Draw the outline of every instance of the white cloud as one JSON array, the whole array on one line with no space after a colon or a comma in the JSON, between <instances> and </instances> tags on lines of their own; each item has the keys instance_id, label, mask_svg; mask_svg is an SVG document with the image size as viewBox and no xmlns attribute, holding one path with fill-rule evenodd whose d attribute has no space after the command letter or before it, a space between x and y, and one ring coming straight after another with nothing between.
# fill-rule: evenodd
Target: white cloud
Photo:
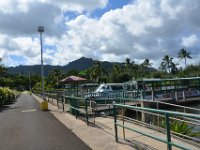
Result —
<instances>
[{"instance_id":1,"label":"white cloud","mask_svg":"<svg viewBox=\"0 0 200 150\"><path fill-rule=\"evenodd\" d=\"M112 61L124 61L126 56L139 62L146 58L150 59L154 62L154 66L158 66L163 56L168 54L173 57L177 57L178 50L184 47L188 47L193 57L192 61L198 64L198 59L200 44L198 46L200 33L200 0L151 0L137 0L123 7L105 12L100 18L92 18L91 12L96 9L105 8L109 0L88 0L84 1L80 0L56 0L58 1L50 0L20 0L14 3L14 0L9 0L0 4L0 34L0 49L9 54L24 56L27 64L36 64L40 62L40 57L39 36L36 30L38 25L45 25L44 39L45 49L44 53L45 63L57 65L64 65L82 56L89 57L96 59ZM66 15L68 11L75 11L77 17L68 19Z\"/></svg>"},{"instance_id":2,"label":"white cloud","mask_svg":"<svg viewBox=\"0 0 200 150\"><path fill-rule=\"evenodd\" d=\"M197 35L193 35L195 34L191 35L187 37L182 37L182 40L181 45L185 47L189 47L190 48L195 46L199 43L199 39L198 39Z\"/></svg>"},{"instance_id":3,"label":"white cloud","mask_svg":"<svg viewBox=\"0 0 200 150\"><path fill-rule=\"evenodd\" d=\"M45 2L54 4L55 5L56 5L61 8L61 10L65 12L66 11L76 11L80 13L86 10L89 11L91 11L97 8L105 8L108 2L108 0L83 0L85 1L81 0L67 0L69 1L63 0L56 0L58 1L52 0L45 0Z\"/></svg>"},{"instance_id":4,"label":"white cloud","mask_svg":"<svg viewBox=\"0 0 200 150\"><path fill-rule=\"evenodd\" d=\"M0 2L0 11L4 13L9 14L16 13L16 11L23 12L27 13L30 7L35 3L40 4L44 4L53 5L57 7L63 11L63 12L68 11L76 11L82 13L80 12L87 11L91 11L97 8L103 8L107 6L108 0L83 0L61 0L24 0L5 0Z\"/></svg>"},{"instance_id":5,"label":"white cloud","mask_svg":"<svg viewBox=\"0 0 200 150\"><path fill-rule=\"evenodd\" d=\"M159 65L160 61L164 55L168 54L173 57L177 57L178 50L182 47L182 40L187 32L191 34L199 34L199 27L200 23L198 23L199 17L189 22L187 21L191 18L191 14L199 12L200 14L200 2L196 0L192 0L191 2L185 1L174 1L170 0L156 1L149 1L139 0L120 9L112 10L106 13L98 20L82 15L78 16L77 18L66 23L68 30L68 34L66 34L66 41L76 41L71 46L76 44L75 51L80 50L83 55L95 58L99 58L104 60L107 58L111 61L116 61L116 58L123 58L123 56L128 56L134 59L141 60L147 58L154 60L157 67ZM196 42L193 36L193 41L188 39L187 41L194 45ZM193 3L199 4L194 7ZM194 29L190 30L192 25ZM197 58L194 57L197 63ZM119 59L120 62L123 59Z\"/></svg>"}]
</instances>

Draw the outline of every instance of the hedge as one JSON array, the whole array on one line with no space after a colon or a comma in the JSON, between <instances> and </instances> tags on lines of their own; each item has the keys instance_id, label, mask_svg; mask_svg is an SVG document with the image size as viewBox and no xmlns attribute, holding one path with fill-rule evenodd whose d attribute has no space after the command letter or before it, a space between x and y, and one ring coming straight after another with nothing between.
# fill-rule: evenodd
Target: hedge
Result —
<instances>
[{"instance_id":1,"label":"hedge","mask_svg":"<svg viewBox=\"0 0 200 150\"><path fill-rule=\"evenodd\" d=\"M9 103L16 99L17 92L9 89L10 88L6 88L0 87L0 106L1 106L5 104Z\"/></svg>"}]
</instances>

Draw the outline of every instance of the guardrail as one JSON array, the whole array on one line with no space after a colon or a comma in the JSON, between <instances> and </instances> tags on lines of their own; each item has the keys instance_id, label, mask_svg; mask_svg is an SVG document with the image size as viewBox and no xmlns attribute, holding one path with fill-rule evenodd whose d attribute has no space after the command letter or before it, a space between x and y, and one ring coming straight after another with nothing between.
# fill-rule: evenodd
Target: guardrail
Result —
<instances>
[{"instance_id":1,"label":"guardrail","mask_svg":"<svg viewBox=\"0 0 200 150\"><path fill-rule=\"evenodd\" d=\"M200 120L198 123L193 122L195 117L196 118L200 119L200 115L187 114L183 113L173 112L169 111L159 110L159 106L157 109L144 108L132 106L128 106L124 104L135 105L137 106L141 101L142 100L127 98L111 98L107 101L106 99L101 100L110 105L106 105L110 110L114 109L115 130L116 140L117 141L118 141L117 126L123 128L124 131L125 127L127 129L147 136L157 140L165 143L168 145L168 149L171 150L172 146L175 146L183 149L187 149L183 147L183 146L173 142L171 142L171 133L173 133L172 137L173 136L176 135L180 136L179 133L175 133L172 131L170 131L170 120L182 121L193 125L199 125ZM161 139L158 137L153 136L131 128L124 125L124 121L123 124L121 124L117 123L117 120L116 107L121 107L134 110L134 111L136 111L137 120L140 116L140 112L145 113L156 116L158 121L157 125L159 126L159 122L160 120L159 118L165 117L165 121L167 137L166 139ZM100 107L104 107L104 105L94 102L96 101L89 100L79 97L66 96L58 94L49 93L45 95L47 96L49 101L55 97L57 101L57 105L61 104L62 106L63 111L67 111L69 112L77 118L81 118L89 125L90 122L95 124L95 120L96 114ZM174 118L174 116L183 116L183 117L188 119L189 116L190 120L184 121L186 120L182 120L179 118ZM173 104L168 105L171 106L175 106L186 109L191 109L186 107ZM122 104L115 104L111 106L110 103L112 101L120 102ZM147 101L143 101L152 103L159 104L159 102ZM193 139L187 136L183 135L181 135L182 137L187 138L193 140ZM91 122L91 118L93 119ZM164 104L163 102L160 103ZM137 123L140 122L139 120ZM123 104L125 105L120 105ZM125 138L125 133L124 136Z\"/></svg>"},{"instance_id":2,"label":"guardrail","mask_svg":"<svg viewBox=\"0 0 200 150\"><path fill-rule=\"evenodd\" d=\"M125 128L131 131L133 131L141 134L159 141L167 144L168 148L168 150L171 150L173 145L174 146L183 149L190 149L185 147L181 145L171 141L171 137L170 124L169 117L173 115L174 116L180 116L193 118L200 119L200 115L191 114L175 112L171 111L160 110L148 108L138 107L125 105L119 104L115 104L114 102L114 119L115 135L115 139L117 143L118 141L118 126L123 128L123 129ZM149 112L153 113L157 113L160 114L165 115L166 133L166 139L163 139L159 137L156 137L152 135L145 133L136 129L131 128L122 124L117 123L117 116L118 118L117 112L117 108L121 108L119 107L133 110Z\"/></svg>"},{"instance_id":3,"label":"guardrail","mask_svg":"<svg viewBox=\"0 0 200 150\"><path fill-rule=\"evenodd\" d=\"M160 101L152 101L155 102L157 105L157 109L159 109L159 104L162 104L166 106L178 109L185 113L195 112L196 113L200 113L200 110L199 109L190 107L178 105L177 104L173 104Z\"/></svg>"},{"instance_id":4,"label":"guardrail","mask_svg":"<svg viewBox=\"0 0 200 150\"><path fill-rule=\"evenodd\" d=\"M95 125L95 112L94 110L95 104L91 103L91 102L86 100L86 99L79 97L63 96L62 95L60 101L62 105L63 112L66 111L68 111L77 118L81 118L86 121L87 125L89 125L89 123L94 123ZM93 120L94 121L90 121L90 116L92 116ZM94 107L91 107L91 105L94 105ZM68 110L67 109L68 107Z\"/></svg>"},{"instance_id":5,"label":"guardrail","mask_svg":"<svg viewBox=\"0 0 200 150\"><path fill-rule=\"evenodd\" d=\"M89 106L91 106L91 102L86 100L86 99L79 97L69 96L65 96L64 92L62 91L58 91L60 92L53 92L45 93L46 100L51 103L54 104L55 104L54 102L56 99L57 107L60 108L60 103L62 106L61 105L63 112L66 111L70 112L70 113L76 117L76 120L78 117L83 119L85 122L86 120L86 122L88 126L90 122L95 124L95 115L93 112L93 121L90 121L90 119L91 113L87 113L89 112L87 111L94 112ZM39 96L41 96L41 92L33 92L35 93Z\"/></svg>"}]
</instances>

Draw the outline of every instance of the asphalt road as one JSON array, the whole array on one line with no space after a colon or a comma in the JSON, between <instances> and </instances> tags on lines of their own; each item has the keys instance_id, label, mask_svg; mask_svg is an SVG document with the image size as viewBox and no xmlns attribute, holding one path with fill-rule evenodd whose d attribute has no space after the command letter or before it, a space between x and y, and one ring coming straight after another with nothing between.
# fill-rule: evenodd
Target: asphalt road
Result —
<instances>
[{"instance_id":1,"label":"asphalt road","mask_svg":"<svg viewBox=\"0 0 200 150\"><path fill-rule=\"evenodd\" d=\"M84 143L74 134L67 128L62 124L52 115L48 112L44 112L40 110L38 102L30 95L22 94L17 100L16 102L4 108L0 108L0 150L89 150L90 148Z\"/></svg>"}]
</instances>

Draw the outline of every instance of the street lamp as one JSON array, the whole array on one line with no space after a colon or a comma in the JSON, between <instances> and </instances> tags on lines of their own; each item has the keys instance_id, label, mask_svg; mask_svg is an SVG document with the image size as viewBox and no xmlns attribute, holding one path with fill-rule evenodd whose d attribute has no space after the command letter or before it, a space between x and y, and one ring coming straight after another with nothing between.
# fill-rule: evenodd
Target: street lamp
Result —
<instances>
[{"instance_id":1,"label":"street lamp","mask_svg":"<svg viewBox=\"0 0 200 150\"><path fill-rule=\"evenodd\" d=\"M42 34L44 31L44 27L43 26L39 26L38 29L39 34L40 32L40 37L41 51L41 69L42 83L42 97L45 102L44 86L44 77L43 62L43 47L42 38Z\"/></svg>"}]
</instances>

